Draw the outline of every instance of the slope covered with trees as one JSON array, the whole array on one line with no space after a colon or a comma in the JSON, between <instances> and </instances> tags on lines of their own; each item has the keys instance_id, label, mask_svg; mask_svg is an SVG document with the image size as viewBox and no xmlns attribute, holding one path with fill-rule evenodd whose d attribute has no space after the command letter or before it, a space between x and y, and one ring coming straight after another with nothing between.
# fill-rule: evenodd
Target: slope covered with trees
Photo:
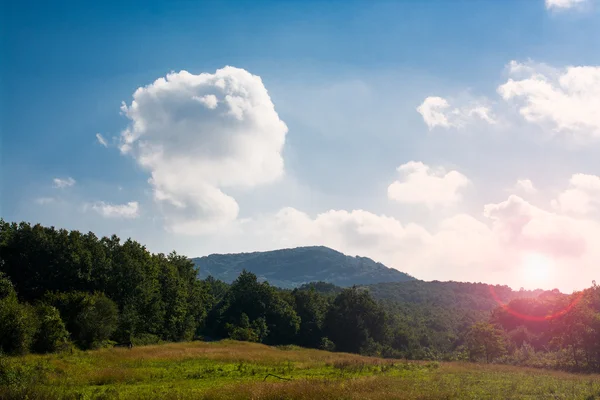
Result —
<instances>
[{"instance_id":1,"label":"slope covered with trees","mask_svg":"<svg viewBox=\"0 0 600 400\"><path fill-rule=\"evenodd\" d=\"M467 360L504 363L583 371L600 371L600 288L595 283L587 290L568 295L553 291L512 291L509 287L449 282L401 282L342 288L326 282L309 283L292 290L278 288L244 270L229 284L214 278L199 279L193 261L176 254L152 254L136 241L104 237L28 224L10 224L0 220L0 353L11 354L55 352L74 345L84 349L132 343L137 344L196 339L208 340L226 338L276 345L293 344L309 347L387 357L435 360Z\"/></svg>"},{"instance_id":2,"label":"slope covered with trees","mask_svg":"<svg viewBox=\"0 0 600 400\"><path fill-rule=\"evenodd\" d=\"M345 287L383 282L397 282L415 280L411 276L365 257L351 257L326 247L320 246L313 246L262 252L230 254L216 254L192 259L198 267L201 278L212 276L226 282L231 282L244 270L254 273L261 280L266 280L275 286L283 288L293 288L309 282L322 281Z\"/></svg>"}]
</instances>

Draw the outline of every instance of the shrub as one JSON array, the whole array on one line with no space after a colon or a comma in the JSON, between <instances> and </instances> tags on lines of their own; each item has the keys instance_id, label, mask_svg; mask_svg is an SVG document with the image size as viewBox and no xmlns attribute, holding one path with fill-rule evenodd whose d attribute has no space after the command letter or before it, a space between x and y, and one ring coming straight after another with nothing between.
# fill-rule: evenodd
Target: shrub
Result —
<instances>
[{"instance_id":1,"label":"shrub","mask_svg":"<svg viewBox=\"0 0 600 400\"><path fill-rule=\"evenodd\" d=\"M0 301L0 352L11 354L22 354L26 353L30 350L37 328L38 322L33 307L27 304L21 304L17 301L16 296L9 296Z\"/></svg>"},{"instance_id":2,"label":"shrub","mask_svg":"<svg viewBox=\"0 0 600 400\"><path fill-rule=\"evenodd\" d=\"M330 351L332 352L335 351L335 344L329 338L325 337L323 337L320 342L319 348L323 350Z\"/></svg>"},{"instance_id":3,"label":"shrub","mask_svg":"<svg viewBox=\"0 0 600 400\"><path fill-rule=\"evenodd\" d=\"M133 337L131 341L133 345L138 346L157 344L161 342L161 340L159 336L151 334L146 333L142 333Z\"/></svg>"},{"instance_id":4,"label":"shrub","mask_svg":"<svg viewBox=\"0 0 600 400\"><path fill-rule=\"evenodd\" d=\"M40 353L47 353L56 351L65 345L68 340L69 335L61 318L59 312L55 307L42 303L40 303L35 309L39 325L33 343L33 351Z\"/></svg>"},{"instance_id":5,"label":"shrub","mask_svg":"<svg viewBox=\"0 0 600 400\"><path fill-rule=\"evenodd\" d=\"M116 304L103 294L95 294L86 298L85 305L76 318L80 330L79 339L83 346L88 348L97 347L101 347L103 342L108 340L117 327L118 319L118 313Z\"/></svg>"}]
</instances>

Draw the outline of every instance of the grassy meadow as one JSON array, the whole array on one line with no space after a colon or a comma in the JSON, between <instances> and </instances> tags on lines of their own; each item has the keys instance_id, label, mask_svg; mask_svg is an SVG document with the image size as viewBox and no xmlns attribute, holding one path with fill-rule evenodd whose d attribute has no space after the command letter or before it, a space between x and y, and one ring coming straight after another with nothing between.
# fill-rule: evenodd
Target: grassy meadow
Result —
<instances>
[{"instance_id":1,"label":"grassy meadow","mask_svg":"<svg viewBox=\"0 0 600 400\"><path fill-rule=\"evenodd\" d=\"M600 376L575 374L506 366L462 363L410 362L402 360L381 359L343 353L334 353L291 346L273 347L248 342L223 341L210 343L202 342L176 343L138 347L66 352L48 355L30 355L19 357L3 357L0 361L0 399L271 399L517 399L600 399Z\"/></svg>"}]
</instances>

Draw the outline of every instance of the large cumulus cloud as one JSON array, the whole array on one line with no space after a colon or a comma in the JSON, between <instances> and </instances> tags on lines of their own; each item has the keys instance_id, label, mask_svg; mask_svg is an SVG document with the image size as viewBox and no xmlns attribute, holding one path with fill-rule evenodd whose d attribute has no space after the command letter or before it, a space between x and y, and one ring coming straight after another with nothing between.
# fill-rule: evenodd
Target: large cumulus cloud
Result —
<instances>
[{"instance_id":1,"label":"large cumulus cloud","mask_svg":"<svg viewBox=\"0 0 600 400\"><path fill-rule=\"evenodd\" d=\"M279 117L260 77L238 68L226 67L211 73L195 75L185 71L170 74L136 90L131 103L122 105L122 112L131 122L121 134L120 151L131 156L149 173L155 201L159 204L164 215L167 228L179 233L199 233L235 220L239 211L238 202L226 192L231 188L248 188L275 181L285 173L282 151L287 131L286 125Z\"/></svg>"}]
</instances>

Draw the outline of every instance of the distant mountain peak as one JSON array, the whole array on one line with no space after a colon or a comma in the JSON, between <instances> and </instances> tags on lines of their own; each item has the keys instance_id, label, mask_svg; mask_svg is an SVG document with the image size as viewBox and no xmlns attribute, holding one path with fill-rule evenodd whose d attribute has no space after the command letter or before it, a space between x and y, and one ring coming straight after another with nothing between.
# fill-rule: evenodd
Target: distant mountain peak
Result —
<instances>
[{"instance_id":1,"label":"distant mountain peak","mask_svg":"<svg viewBox=\"0 0 600 400\"><path fill-rule=\"evenodd\" d=\"M217 254L191 259L199 268L199 277L204 278L210 275L227 282L231 282L245 269L254 273L262 280L266 280L273 285L286 288L296 287L306 283L318 281L327 282L340 286L362 285L385 282L399 282L416 280L409 275L366 257L356 256L352 257L325 246L307 246L260 252L225 254Z\"/></svg>"}]
</instances>

